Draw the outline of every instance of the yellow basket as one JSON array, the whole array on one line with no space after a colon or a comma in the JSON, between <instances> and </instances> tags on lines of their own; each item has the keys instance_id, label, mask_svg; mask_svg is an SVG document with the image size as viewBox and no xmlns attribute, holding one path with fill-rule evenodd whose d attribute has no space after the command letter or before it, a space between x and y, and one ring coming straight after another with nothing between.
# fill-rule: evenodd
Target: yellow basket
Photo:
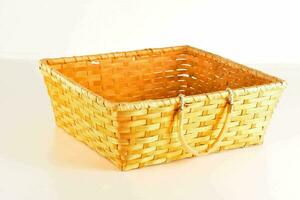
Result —
<instances>
[{"instance_id":1,"label":"yellow basket","mask_svg":"<svg viewBox=\"0 0 300 200\"><path fill-rule=\"evenodd\" d=\"M274 109L283 90L286 86L284 81L208 52L188 46L180 46L165 48L149 49L134 51L94 55L47 59L41 60L40 66L51 99L57 125L111 161L122 170L128 170L204 154L253 145L262 143L264 134Z\"/></svg>"}]
</instances>

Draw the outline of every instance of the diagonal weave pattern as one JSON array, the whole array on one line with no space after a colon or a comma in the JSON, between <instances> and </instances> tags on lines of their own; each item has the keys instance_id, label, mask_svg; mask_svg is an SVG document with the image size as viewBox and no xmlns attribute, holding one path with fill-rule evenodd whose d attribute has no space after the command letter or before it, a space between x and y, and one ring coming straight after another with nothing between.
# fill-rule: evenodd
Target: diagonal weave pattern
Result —
<instances>
[{"instance_id":1,"label":"diagonal weave pattern","mask_svg":"<svg viewBox=\"0 0 300 200\"><path fill-rule=\"evenodd\" d=\"M169 48L153 49L116 53L41 60L40 68L43 74L52 103L57 125L111 161L122 170L127 170L171 161L194 156L185 151L178 137L178 116L179 100L178 95L185 94L185 102L190 105L184 109L183 129L185 141L198 152L204 152L209 146L213 144L224 124L223 114L228 96L225 88L232 88L234 97L234 106L221 142L214 148L213 152L249 146L262 143L264 134L274 109L282 92L286 85L284 81L218 56L189 46L182 46Z\"/></svg>"}]
</instances>

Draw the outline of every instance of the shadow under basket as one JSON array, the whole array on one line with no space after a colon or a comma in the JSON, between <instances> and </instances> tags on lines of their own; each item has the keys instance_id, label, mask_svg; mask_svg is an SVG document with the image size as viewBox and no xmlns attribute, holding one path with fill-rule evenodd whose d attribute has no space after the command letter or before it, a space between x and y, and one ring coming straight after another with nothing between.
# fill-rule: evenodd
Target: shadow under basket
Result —
<instances>
[{"instance_id":1,"label":"shadow under basket","mask_svg":"<svg viewBox=\"0 0 300 200\"><path fill-rule=\"evenodd\" d=\"M184 158L231 149L244 147L262 143L264 134L274 109L283 90L286 86L285 81L239 64L211 53L188 46L175 47L161 48L93 55L60 58L42 59L40 65L52 104L57 125L76 138L86 144L91 148L111 161L122 170L128 170L156 164L165 163Z\"/></svg>"}]
</instances>

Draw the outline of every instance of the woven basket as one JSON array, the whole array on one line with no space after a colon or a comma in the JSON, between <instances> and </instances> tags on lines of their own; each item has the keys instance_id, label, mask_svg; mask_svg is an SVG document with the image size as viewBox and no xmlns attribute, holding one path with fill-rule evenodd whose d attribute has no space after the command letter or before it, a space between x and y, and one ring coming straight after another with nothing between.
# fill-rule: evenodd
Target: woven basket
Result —
<instances>
[{"instance_id":1,"label":"woven basket","mask_svg":"<svg viewBox=\"0 0 300 200\"><path fill-rule=\"evenodd\" d=\"M262 143L264 134L274 109L282 92L286 85L284 81L236 63L211 53L188 46L180 46L168 48L150 49L126 52L40 60L40 66L51 99L57 125L111 161L122 170L128 170L156 164L164 163L193 156L253 145Z\"/></svg>"}]
</instances>

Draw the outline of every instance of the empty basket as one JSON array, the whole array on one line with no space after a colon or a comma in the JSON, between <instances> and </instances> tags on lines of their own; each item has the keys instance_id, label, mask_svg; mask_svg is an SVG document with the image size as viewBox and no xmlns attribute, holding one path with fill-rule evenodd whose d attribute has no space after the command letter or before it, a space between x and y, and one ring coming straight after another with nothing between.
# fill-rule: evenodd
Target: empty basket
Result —
<instances>
[{"instance_id":1,"label":"empty basket","mask_svg":"<svg viewBox=\"0 0 300 200\"><path fill-rule=\"evenodd\" d=\"M253 145L262 143L265 131L278 100L286 84L282 80L239 64L211 53L188 46L163 48L104 54L48 59L41 60L40 66L51 99L57 125L111 161L122 170L128 170L204 154Z\"/></svg>"}]
</instances>

